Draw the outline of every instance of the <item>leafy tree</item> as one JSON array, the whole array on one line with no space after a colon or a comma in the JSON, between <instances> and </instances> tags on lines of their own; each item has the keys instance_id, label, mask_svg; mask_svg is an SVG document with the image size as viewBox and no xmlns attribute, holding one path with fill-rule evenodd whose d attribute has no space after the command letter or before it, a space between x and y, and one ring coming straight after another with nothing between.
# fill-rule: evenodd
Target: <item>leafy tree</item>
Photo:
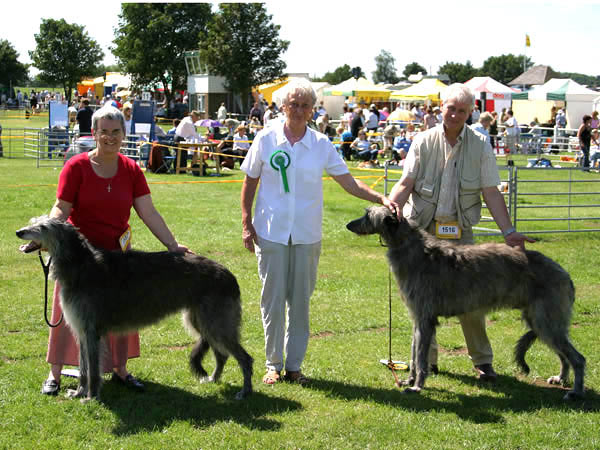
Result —
<instances>
[{"instance_id":1,"label":"leafy tree","mask_svg":"<svg viewBox=\"0 0 600 450\"><path fill-rule=\"evenodd\" d=\"M427 75L427 72L425 68L416 62L412 62L406 66L403 72L404 77L407 78L411 75L414 74L418 74L420 71L423 75Z\"/></svg>"},{"instance_id":2,"label":"leafy tree","mask_svg":"<svg viewBox=\"0 0 600 450\"><path fill-rule=\"evenodd\" d=\"M252 87L281 78L284 74L286 64L279 56L288 49L289 42L279 38L280 26L271 23L272 16L267 13L264 4L258 3L221 3L219 7L219 11L209 25L207 38L200 42L200 59L207 66L209 73L220 75L226 79L226 85L229 90L241 96L244 109L246 106Z\"/></svg>"},{"instance_id":3,"label":"leafy tree","mask_svg":"<svg viewBox=\"0 0 600 450\"><path fill-rule=\"evenodd\" d=\"M600 75L596 76L592 76L578 73L564 72L559 72L558 75L559 78L568 78L573 80L580 84L585 85L591 88L600 86Z\"/></svg>"},{"instance_id":4,"label":"leafy tree","mask_svg":"<svg viewBox=\"0 0 600 450\"><path fill-rule=\"evenodd\" d=\"M375 57L376 66L376 70L372 73L373 77L373 81L376 83L389 83L394 84L398 83L401 79L397 76L397 72L395 66L395 58L387 51L382 49L379 55Z\"/></svg>"},{"instance_id":5,"label":"leafy tree","mask_svg":"<svg viewBox=\"0 0 600 450\"><path fill-rule=\"evenodd\" d=\"M353 77L352 68L347 64L346 64L337 68L332 72L328 72L322 77L318 78L314 78L313 81L321 81L326 82L332 85L336 85ZM364 77L364 73L360 67L358 67L361 77Z\"/></svg>"},{"instance_id":6,"label":"leafy tree","mask_svg":"<svg viewBox=\"0 0 600 450\"><path fill-rule=\"evenodd\" d=\"M453 62L447 62L443 65L439 67L438 74L446 74L450 79L450 83L457 83L455 82L463 83L467 81L478 74L478 70L472 66L471 62L467 60L466 64L459 63Z\"/></svg>"},{"instance_id":7,"label":"leafy tree","mask_svg":"<svg viewBox=\"0 0 600 450\"><path fill-rule=\"evenodd\" d=\"M520 55L516 56L512 54L505 54L507 55L493 56L485 60L480 71L481 76L489 76L498 81L504 84L506 84L522 74L524 71L523 65L524 55ZM534 64L529 57L525 58L526 64L525 71Z\"/></svg>"},{"instance_id":8,"label":"leafy tree","mask_svg":"<svg viewBox=\"0 0 600 450\"><path fill-rule=\"evenodd\" d=\"M88 35L83 26L75 24L69 24L63 19L58 20L50 19L42 19L39 34L35 34L36 50L28 52L33 62L33 66L40 70L39 79L53 85L59 85L64 89L65 97L70 103L72 92L78 82L85 76L90 74L102 59L104 55L98 43Z\"/></svg>"},{"instance_id":9,"label":"leafy tree","mask_svg":"<svg viewBox=\"0 0 600 450\"><path fill-rule=\"evenodd\" d=\"M199 40L205 40L206 27L212 16L211 5L207 3L122 3L118 26L115 30L114 48L111 49L124 71L130 74L134 85L143 86L161 84L169 103L176 89L184 89L187 85L187 74L184 55L185 51L197 49ZM173 87L168 87L171 81Z\"/></svg>"},{"instance_id":10,"label":"leafy tree","mask_svg":"<svg viewBox=\"0 0 600 450\"><path fill-rule=\"evenodd\" d=\"M118 64L108 65L101 64L97 66L93 72L89 74L89 77L97 77L102 76L107 72L124 72L124 71L123 67Z\"/></svg>"},{"instance_id":11,"label":"leafy tree","mask_svg":"<svg viewBox=\"0 0 600 450\"><path fill-rule=\"evenodd\" d=\"M23 83L23 82L28 80L28 66L18 61L19 55L12 45L6 40L0 39L0 67L3 67L0 71L0 83L6 87L12 86Z\"/></svg>"}]
</instances>

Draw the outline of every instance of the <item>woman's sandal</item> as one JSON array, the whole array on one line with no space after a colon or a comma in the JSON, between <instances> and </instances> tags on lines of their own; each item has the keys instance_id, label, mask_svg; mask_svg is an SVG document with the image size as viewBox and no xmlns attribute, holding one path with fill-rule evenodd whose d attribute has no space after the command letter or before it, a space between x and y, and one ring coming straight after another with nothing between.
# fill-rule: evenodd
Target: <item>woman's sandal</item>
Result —
<instances>
[{"instance_id":1,"label":"woman's sandal","mask_svg":"<svg viewBox=\"0 0 600 450\"><path fill-rule=\"evenodd\" d=\"M268 370L266 374L264 376L262 380L264 384L271 385L275 384L280 381L280 372L278 371L272 370Z\"/></svg>"},{"instance_id":2,"label":"woman's sandal","mask_svg":"<svg viewBox=\"0 0 600 450\"><path fill-rule=\"evenodd\" d=\"M296 383L300 385L306 385L309 381L309 379L304 376L301 371L286 371L286 373L284 377L284 381L292 383Z\"/></svg>"}]
</instances>

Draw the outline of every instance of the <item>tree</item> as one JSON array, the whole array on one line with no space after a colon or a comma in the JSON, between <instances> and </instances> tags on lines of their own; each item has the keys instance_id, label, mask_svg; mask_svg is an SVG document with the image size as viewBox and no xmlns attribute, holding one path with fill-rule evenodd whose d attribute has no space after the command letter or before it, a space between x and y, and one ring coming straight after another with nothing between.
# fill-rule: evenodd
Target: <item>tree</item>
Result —
<instances>
[{"instance_id":1,"label":"tree","mask_svg":"<svg viewBox=\"0 0 600 450\"><path fill-rule=\"evenodd\" d=\"M336 85L353 77L354 77L351 67L347 64L346 64L337 68L332 72L328 72L320 78L314 78L313 81L319 81L326 82L332 85ZM360 76L364 77L364 73L360 67L356 67L360 70Z\"/></svg>"},{"instance_id":2,"label":"tree","mask_svg":"<svg viewBox=\"0 0 600 450\"><path fill-rule=\"evenodd\" d=\"M466 64L459 63L453 62L447 62L443 65L439 67L438 74L446 74L450 79L450 83L463 83L467 81L478 74L478 70L472 66L471 62L467 60Z\"/></svg>"},{"instance_id":3,"label":"tree","mask_svg":"<svg viewBox=\"0 0 600 450\"><path fill-rule=\"evenodd\" d=\"M272 16L267 14L264 4L258 3L220 3L219 11L209 25L207 38L200 42L200 59L207 66L209 73L223 76L226 80L226 87L232 92L241 96L242 102L242 108L246 108L252 87L283 77L286 64L280 57L288 48L289 42L279 38L280 26L271 23Z\"/></svg>"},{"instance_id":4,"label":"tree","mask_svg":"<svg viewBox=\"0 0 600 450\"><path fill-rule=\"evenodd\" d=\"M523 65L524 55L520 55L516 56L512 54L505 54L507 55L493 56L485 60L480 71L481 76L488 76L504 84L506 84L516 78L533 65L533 63L530 58L526 57L525 60L525 71Z\"/></svg>"},{"instance_id":5,"label":"tree","mask_svg":"<svg viewBox=\"0 0 600 450\"><path fill-rule=\"evenodd\" d=\"M387 51L382 49L379 55L375 57L376 66L376 70L372 72L373 78L374 83L389 83L394 84L398 83L401 79L397 76L397 72L395 66L395 58Z\"/></svg>"},{"instance_id":6,"label":"tree","mask_svg":"<svg viewBox=\"0 0 600 450\"><path fill-rule=\"evenodd\" d=\"M28 66L18 61L19 55L12 45L6 40L0 39L0 66L2 69L0 72L0 85L3 85L7 88L19 84L28 80Z\"/></svg>"},{"instance_id":7,"label":"tree","mask_svg":"<svg viewBox=\"0 0 600 450\"><path fill-rule=\"evenodd\" d=\"M207 3L122 3L118 26L115 31L114 48L111 49L125 71L131 75L133 84L139 87L162 85L168 103L172 98L175 90L187 87L187 75L184 52L197 49L199 40L205 40L207 25L212 18L211 5Z\"/></svg>"},{"instance_id":8,"label":"tree","mask_svg":"<svg viewBox=\"0 0 600 450\"><path fill-rule=\"evenodd\" d=\"M422 66L416 62L412 62L406 66L403 72L404 77L407 78L411 75L414 74L422 73L424 75L428 74L427 73L426 69Z\"/></svg>"},{"instance_id":9,"label":"tree","mask_svg":"<svg viewBox=\"0 0 600 450\"><path fill-rule=\"evenodd\" d=\"M80 80L94 71L104 55L98 43L88 35L83 26L75 24L69 24L63 19L58 20L50 19L42 19L39 35L35 33L36 49L29 52L34 67L40 70L40 79L52 85L58 85L63 87L66 100L70 102L72 92Z\"/></svg>"}]
</instances>

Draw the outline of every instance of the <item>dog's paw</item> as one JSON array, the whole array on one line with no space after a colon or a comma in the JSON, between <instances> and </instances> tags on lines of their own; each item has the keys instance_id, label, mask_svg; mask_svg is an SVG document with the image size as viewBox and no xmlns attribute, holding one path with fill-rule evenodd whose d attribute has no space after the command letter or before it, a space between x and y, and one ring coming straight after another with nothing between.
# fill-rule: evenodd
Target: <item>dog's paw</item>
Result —
<instances>
[{"instance_id":1,"label":"dog's paw","mask_svg":"<svg viewBox=\"0 0 600 450\"><path fill-rule=\"evenodd\" d=\"M87 393L83 388L79 387L79 388L75 390L71 389L68 389L66 393L66 397L71 399L80 398L82 399L87 397Z\"/></svg>"},{"instance_id":2,"label":"dog's paw","mask_svg":"<svg viewBox=\"0 0 600 450\"><path fill-rule=\"evenodd\" d=\"M238 400L242 400L244 399L251 394L251 390L250 392L245 391L247 390L242 390L237 393L236 392L235 399Z\"/></svg>"},{"instance_id":3,"label":"dog's paw","mask_svg":"<svg viewBox=\"0 0 600 450\"><path fill-rule=\"evenodd\" d=\"M410 377L410 378L407 379L402 381L400 384L403 386L414 386L415 382L415 378Z\"/></svg>"},{"instance_id":4,"label":"dog's paw","mask_svg":"<svg viewBox=\"0 0 600 450\"><path fill-rule=\"evenodd\" d=\"M406 395L411 394L418 394L421 392L421 388L414 386L413 387L407 388L402 391L402 394Z\"/></svg>"},{"instance_id":5,"label":"dog's paw","mask_svg":"<svg viewBox=\"0 0 600 450\"><path fill-rule=\"evenodd\" d=\"M567 392L563 398L563 400L568 401L573 401L581 399L585 396L584 395L583 393L572 390Z\"/></svg>"},{"instance_id":6,"label":"dog's paw","mask_svg":"<svg viewBox=\"0 0 600 450\"><path fill-rule=\"evenodd\" d=\"M561 377L557 375L558 376L553 376L547 379L547 383L551 385L563 385L563 386L567 384L567 380L562 379Z\"/></svg>"}]
</instances>

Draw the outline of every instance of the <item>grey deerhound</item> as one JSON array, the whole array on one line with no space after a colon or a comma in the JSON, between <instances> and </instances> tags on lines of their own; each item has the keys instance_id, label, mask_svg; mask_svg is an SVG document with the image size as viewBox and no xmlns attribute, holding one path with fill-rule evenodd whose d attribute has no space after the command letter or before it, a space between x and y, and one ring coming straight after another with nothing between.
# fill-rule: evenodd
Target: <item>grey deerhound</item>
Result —
<instances>
[{"instance_id":1,"label":"grey deerhound","mask_svg":"<svg viewBox=\"0 0 600 450\"><path fill-rule=\"evenodd\" d=\"M515 249L503 244L492 243L458 246L437 239L404 218L398 218L385 207L369 207L363 217L348 223L347 228L358 235L379 234L388 248L387 257L413 321L412 362L406 392L418 392L423 388L428 370L428 352L439 316L450 317L477 310L488 311L505 308L521 309L524 320L530 329L518 341L515 350L515 361L524 373L529 373L529 368L525 361L525 354L537 337L556 352L561 362L560 374L546 380L551 384L567 384L570 364L575 374L573 389L564 396L565 400L583 397L585 359L570 342L568 334L575 292L573 283L568 273L556 262L536 251Z\"/></svg>"},{"instance_id":2,"label":"grey deerhound","mask_svg":"<svg viewBox=\"0 0 600 450\"><path fill-rule=\"evenodd\" d=\"M182 309L185 326L198 340L190 354L190 366L193 372L204 381L218 381L230 354L237 360L243 373L243 388L236 396L239 400L252 392L251 376L253 360L240 344L241 303L239 286L233 274L223 266L207 258L197 255L168 252L108 251L94 248L72 225L56 219L43 217L32 220L31 225L15 232L19 238L34 241L47 249L52 259L52 270L54 277L61 285L61 304L66 321L78 338L80 349L80 370L79 387L73 396L85 399L98 398L101 384L101 338L108 332L128 332L151 324ZM216 357L216 367L209 378L201 362L210 347Z\"/></svg>"}]
</instances>

